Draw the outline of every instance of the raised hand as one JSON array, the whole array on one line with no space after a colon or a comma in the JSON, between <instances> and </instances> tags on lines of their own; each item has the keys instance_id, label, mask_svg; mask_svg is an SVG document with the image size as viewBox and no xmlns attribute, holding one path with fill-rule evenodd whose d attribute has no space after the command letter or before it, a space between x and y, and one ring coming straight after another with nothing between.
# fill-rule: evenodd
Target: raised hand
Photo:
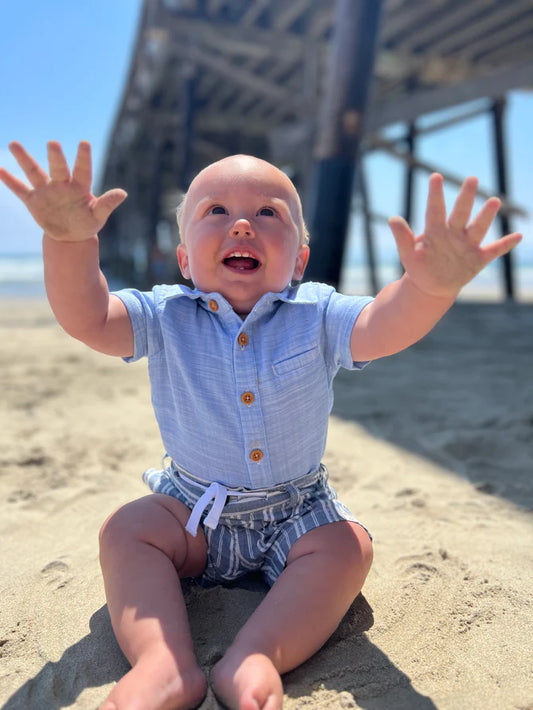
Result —
<instances>
[{"instance_id":1,"label":"raised hand","mask_svg":"<svg viewBox=\"0 0 533 710\"><path fill-rule=\"evenodd\" d=\"M500 200L495 197L488 199L474 219L470 221L471 214L477 190L478 179L470 177L465 180L451 212L447 219L443 188L443 177L435 173L430 178L424 232L417 238L403 218L395 216L388 221L395 238L401 262L410 279L420 290L429 295L454 298L463 286L471 280L490 262L507 253L521 241L521 234L515 233L505 236L485 246L481 244L500 207Z\"/></svg>"},{"instance_id":2,"label":"raised hand","mask_svg":"<svg viewBox=\"0 0 533 710\"><path fill-rule=\"evenodd\" d=\"M80 142L74 164L71 173L60 144L56 141L51 141L47 144L49 168L49 176L19 142L12 142L8 147L27 177L30 187L4 169L0 167L0 179L25 205L35 220L49 237L57 241L72 242L85 241L99 232L112 212L127 196L126 191L119 189L113 189L96 198L91 192L92 174L91 145L85 141Z\"/></svg>"}]
</instances>

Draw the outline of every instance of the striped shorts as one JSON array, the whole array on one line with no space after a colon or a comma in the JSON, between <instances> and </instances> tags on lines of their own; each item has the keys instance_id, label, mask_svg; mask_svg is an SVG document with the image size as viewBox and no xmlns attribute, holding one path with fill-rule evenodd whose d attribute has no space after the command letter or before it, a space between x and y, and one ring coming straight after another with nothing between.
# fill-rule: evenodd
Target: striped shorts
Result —
<instances>
[{"instance_id":1,"label":"striped shorts","mask_svg":"<svg viewBox=\"0 0 533 710\"><path fill-rule=\"evenodd\" d=\"M305 533L328 523L346 520L362 525L338 499L335 490L328 484L328 471L322 464L318 470L288 483L267 489L234 489L193 477L172 463L165 469L150 469L143 474L143 479L153 492L169 495L181 501L192 510L186 529L195 536L197 524L201 526L207 541L207 564L200 581L204 586L232 582L251 572L261 572L266 582L271 586L286 566L287 557L293 544Z\"/></svg>"}]
</instances>

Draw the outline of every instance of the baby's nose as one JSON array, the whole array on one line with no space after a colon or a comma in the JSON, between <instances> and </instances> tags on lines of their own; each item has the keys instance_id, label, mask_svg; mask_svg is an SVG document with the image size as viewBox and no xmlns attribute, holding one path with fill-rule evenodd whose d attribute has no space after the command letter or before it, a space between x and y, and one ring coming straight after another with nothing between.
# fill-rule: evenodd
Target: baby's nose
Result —
<instances>
[{"instance_id":1,"label":"baby's nose","mask_svg":"<svg viewBox=\"0 0 533 710\"><path fill-rule=\"evenodd\" d=\"M235 238L254 238L254 232L250 223L247 219L243 218L236 220L230 230L231 236Z\"/></svg>"}]
</instances>

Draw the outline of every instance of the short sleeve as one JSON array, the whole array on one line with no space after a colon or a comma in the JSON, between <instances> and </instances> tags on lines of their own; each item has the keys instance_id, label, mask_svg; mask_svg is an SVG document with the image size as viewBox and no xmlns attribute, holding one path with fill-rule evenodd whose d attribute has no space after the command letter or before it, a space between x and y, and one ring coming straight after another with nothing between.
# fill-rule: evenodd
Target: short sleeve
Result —
<instances>
[{"instance_id":1,"label":"short sleeve","mask_svg":"<svg viewBox=\"0 0 533 710\"><path fill-rule=\"evenodd\" d=\"M143 357L151 356L162 348L161 332L159 323L156 291L150 292L143 292L133 289L123 289L112 293L125 304L132 326L134 337L134 352L132 356L123 359L127 362L134 362Z\"/></svg>"},{"instance_id":2,"label":"short sleeve","mask_svg":"<svg viewBox=\"0 0 533 710\"><path fill-rule=\"evenodd\" d=\"M359 370L366 366L369 362L354 362L351 355L350 340L353 327L362 310L375 299L370 297L346 296L333 290L329 299L325 314L325 325L329 354L337 368L342 367L349 370Z\"/></svg>"}]
</instances>

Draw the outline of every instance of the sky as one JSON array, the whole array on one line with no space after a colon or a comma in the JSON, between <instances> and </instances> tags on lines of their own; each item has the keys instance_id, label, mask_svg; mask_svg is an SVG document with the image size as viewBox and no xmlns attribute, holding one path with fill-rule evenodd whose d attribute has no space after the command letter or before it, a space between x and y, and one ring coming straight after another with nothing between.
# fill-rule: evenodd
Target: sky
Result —
<instances>
[{"instance_id":1,"label":"sky","mask_svg":"<svg viewBox=\"0 0 533 710\"><path fill-rule=\"evenodd\" d=\"M0 0L0 83L2 98L0 112L0 165L23 178L7 147L11 140L19 140L42 165L46 167L46 140L61 140L69 162L73 161L78 141L84 139L92 143L96 181L103 164L107 143L120 103L134 44L142 0L92 0L86 3L74 0ZM420 139L417 149L420 158L460 176L476 175L483 187L495 193L496 185L490 118L483 116ZM512 201L533 211L533 141L531 137L533 122L533 92L518 91L510 93L507 120L509 187ZM0 183L0 254L40 251L41 234L23 205ZM367 161L370 200L373 211L383 215L401 213L404 168L399 161L382 154L373 154ZM524 241L517 249L516 262L533 264L533 214L526 218L513 218L512 229L524 232ZM416 178L415 214L412 225L415 231L421 231L427 176L421 173ZM378 256L388 259L393 252L393 240L385 226L376 227ZM359 228L353 227L349 246L355 252L361 249L362 239ZM457 189L451 188L446 195L451 207ZM433 115L427 120L436 120L441 116Z\"/></svg>"}]
</instances>

